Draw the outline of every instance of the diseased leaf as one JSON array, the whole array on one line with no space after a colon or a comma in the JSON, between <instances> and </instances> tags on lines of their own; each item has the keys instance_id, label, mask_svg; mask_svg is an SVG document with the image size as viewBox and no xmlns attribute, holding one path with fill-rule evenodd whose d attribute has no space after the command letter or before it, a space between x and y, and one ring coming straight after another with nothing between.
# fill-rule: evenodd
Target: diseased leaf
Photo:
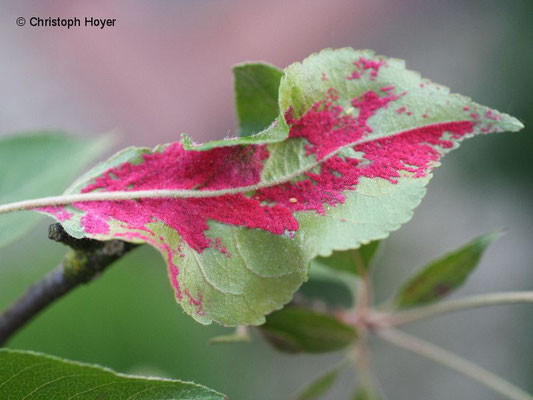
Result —
<instances>
[{"instance_id":1,"label":"diseased leaf","mask_svg":"<svg viewBox=\"0 0 533 400\"><path fill-rule=\"evenodd\" d=\"M345 364L341 364L340 366L337 366L326 373L322 375L309 384L304 387L300 391L295 397L296 400L312 400L319 399L329 391L336 381Z\"/></svg>"},{"instance_id":2,"label":"diseased leaf","mask_svg":"<svg viewBox=\"0 0 533 400\"><path fill-rule=\"evenodd\" d=\"M491 233L479 237L460 248L447 254L440 258L433 261L422 269L412 278L403 285L396 296L394 302L398 308L404 308L421 305L437 301L461 286L479 262L485 250L493 240L501 235L501 233Z\"/></svg>"},{"instance_id":3,"label":"diseased leaf","mask_svg":"<svg viewBox=\"0 0 533 400\"><path fill-rule=\"evenodd\" d=\"M312 263L317 263L339 271L347 272L351 274L359 275L360 269L367 270L370 268L372 260L378 249L381 242L377 240L361 246L357 249L353 249L341 251L334 251L330 257L318 257L313 260Z\"/></svg>"},{"instance_id":4,"label":"diseased leaf","mask_svg":"<svg viewBox=\"0 0 533 400\"><path fill-rule=\"evenodd\" d=\"M69 136L56 132L45 132L41 133L29 133L6 136L0 138L0 204L33 198L56 194L64 188L87 164L100 155L110 144L110 139L106 137L90 140ZM24 213L4 215L0 220L0 248L9 244L21 237L34 226L38 219L35 215Z\"/></svg>"},{"instance_id":5,"label":"diseased leaf","mask_svg":"<svg viewBox=\"0 0 533 400\"><path fill-rule=\"evenodd\" d=\"M114 201L82 202L45 211L62 219L63 226L73 236L103 240L114 238L153 245L164 255L177 299L186 312L202 323L218 322L225 325L262 324L265 315L284 306L306 278L309 262L317 256L328 256L334 251L358 248L364 243L382 239L408 221L425 193L425 186L443 154L456 147L462 139L478 134L520 129L522 125L512 117L476 104L422 78L416 73L406 70L402 61L374 55L371 51L333 50L328 49L286 68L279 87L279 115L276 123L256 135L213 142L191 148L191 143L173 143L153 149L127 149L88 173L68 189L67 193L172 190L175 197Z\"/></svg>"},{"instance_id":6,"label":"diseased leaf","mask_svg":"<svg viewBox=\"0 0 533 400\"><path fill-rule=\"evenodd\" d=\"M109 369L96 366L69 361L33 352L0 349L0 399L24 399L29 400L44 399L65 400L71 399L82 400L104 399L109 400L125 400L129 399L142 400L222 400L227 399L224 395L200 385L176 380L139 377L115 373Z\"/></svg>"},{"instance_id":7,"label":"diseased leaf","mask_svg":"<svg viewBox=\"0 0 533 400\"><path fill-rule=\"evenodd\" d=\"M260 331L269 342L280 351L292 353L306 352L307 353L321 353L339 350L352 344L357 338L357 334L354 328L329 315L321 313L308 309L296 307L286 307L267 316L265 324L259 327Z\"/></svg>"},{"instance_id":8,"label":"diseased leaf","mask_svg":"<svg viewBox=\"0 0 533 400\"><path fill-rule=\"evenodd\" d=\"M233 67L234 85L236 96L236 108L239 120L239 130L240 136L249 136L255 133L262 131L275 121L279 114L278 97L278 91L283 72L277 68L271 65L263 63L246 63Z\"/></svg>"}]
</instances>

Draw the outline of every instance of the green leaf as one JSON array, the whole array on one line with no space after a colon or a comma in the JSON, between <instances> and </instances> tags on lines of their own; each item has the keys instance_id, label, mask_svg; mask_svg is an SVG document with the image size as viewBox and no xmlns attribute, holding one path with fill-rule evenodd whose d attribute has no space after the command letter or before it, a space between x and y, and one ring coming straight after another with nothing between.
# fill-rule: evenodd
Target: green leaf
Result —
<instances>
[{"instance_id":1,"label":"green leaf","mask_svg":"<svg viewBox=\"0 0 533 400\"><path fill-rule=\"evenodd\" d=\"M292 353L306 352L307 353L320 353L329 352L342 349L352 344L357 338L356 330L350 326L329 315L298 307L286 307L267 316L266 323L258 328L267 340L275 347L281 351Z\"/></svg>"},{"instance_id":2,"label":"green leaf","mask_svg":"<svg viewBox=\"0 0 533 400\"><path fill-rule=\"evenodd\" d=\"M470 99L456 95L406 69L402 61L374 55L372 51L336 50L327 49L287 68L280 82L277 122L256 135L212 142L190 150L191 143L174 143L150 149L127 149L88 173L67 190L67 194L107 195L110 201L80 202L53 210L51 215L73 215L62 224L72 236L105 240L116 238L153 245L162 253L169 267L169 275L177 300L186 312L202 323L218 322L224 325L263 324L265 315L284 306L307 278L309 262L317 256L327 257L335 251L359 248L363 244L382 239L408 221L424 195L433 170L443 155L458 146L460 141L473 135L521 129L523 125L512 117L473 103ZM152 196L133 200L111 201L116 194L104 192L118 192L131 197Z\"/></svg>"},{"instance_id":3,"label":"green leaf","mask_svg":"<svg viewBox=\"0 0 533 400\"><path fill-rule=\"evenodd\" d=\"M377 240L361 246L353 251L353 249L341 251L334 251L330 257L317 257L311 262L320 264L339 271L347 272L351 274L359 275L359 270L367 270L370 268L372 260L380 245L381 241Z\"/></svg>"},{"instance_id":4,"label":"green leaf","mask_svg":"<svg viewBox=\"0 0 533 400\"><path fill-rule=\"evenodd\" d=\"M373 241L355 250L333 251L332 255L328 257L317 257L311 261L309 273L309 280L303 284L295 296L296 303L312 305L318 302L332 308L348 308L352 306L354 302L354 289L356 285L356 280L352 278L357 276L360 268L368 269L371 265L373 258L377 251L381 242L379 241Z\"/></svg>"},{"instance_id":5,"label":"green leaf","mask_svg":"<svg viewBox=\"0 0 533 400\"><path fill-rule=\"evenodd\" d=\"M394 302L398 308L404 308L423 305L434 302L439 300L461 286L478 264L485 250L493 240L501 236L501 232L497 232L480 236L462 247L435 260L423 268L412 278L404 284L395 297Z\"/></svg>"},{"instance_id":6,"label":"green leaf","mask_svg":"<svg viewBox=\"0 0 533 400\"><path fill-rule=\"evenodd\" d=\"M283 73L284 72L269 64L261 63L247 63L238 65L233 68L234 84L236 96L236 107L239 120L240 136L249 136L255 133L262 131L275 121L279 114L278 97L278 91Z\"/></svg>"},{"instance_id":7,"label":"green leaf","mask_svg":"<svg viewBox=\"0 0 533 400\"><path fill-rule=\"evenodd\" d=\"M295 295L294 300L296 304L309 306L310 308L319 307L325 305L332 309L345 308L350 308L354 303L354 289L357 285L357 281L354 275L344 273L317 262L316 259L311 262L308 281L303 284Z\"/></svg>"},{"instance_id":8,"label":"green leaf","mask_svg":"<svg viewBox=\"0 0 533 400\"><path fill-rule=\"evenodd\" d=\"M0 349L0 399L44 399L65 400L74 398L80 400L106 399L111 400L143 399L148 400L225 400L225 396L205 387L193 383L167 379L145 378L115 373L109 369L97 366L64 360L54 357L32 352Z\"/></svg>"},{"instance_id":9,"label":"green leaf","mask_svg":"<svg viewBox=\"0 0 533 400\"><path fill-rule=\"evenodd\" d=\"M70 136L55 132L45 132L41 133L29 133L0 137L0 194L0 204L57 194L80 173L81 169L105 151L111 143L110 138L106 137L90 140ZM30 230L38 220L36 215L25 213L19 213L2 216L0 220L0 248L13 242Z\"/></svg>"},{"instance_id":10,"label":"green leaf","mask_svg":"<svg viewBox=\"0 0 533 400\"><path fill-rule=\"evenodd\" d=\"M337 380L341 371L342 371L345 365L344 363L338 366L337 366L319 377L301 389L299 393L295 397L296 400L312 400L320 398L328 392Z\"/></svg>"}]
</instances>

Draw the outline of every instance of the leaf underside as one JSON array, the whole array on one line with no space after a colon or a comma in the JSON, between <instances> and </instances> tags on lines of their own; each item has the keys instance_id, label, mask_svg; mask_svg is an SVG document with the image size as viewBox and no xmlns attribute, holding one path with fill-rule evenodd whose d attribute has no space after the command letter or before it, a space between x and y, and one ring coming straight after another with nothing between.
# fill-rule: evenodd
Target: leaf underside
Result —
<instances>
[{"instance_id":1,"label":"leaf underside","mask_svg":"<svg viewBox=\"0 0 533 400\"><path fill-rule=\"evenodd\" d=\"M374 55L371 51L347 49L325 50L285 69L279 86L277 119L256 135L218 141L196 146L188 138L150 150L145 148L128 148L86 174L65 192L78 193L169 189L182 191L181 198L165 198L74 203L68 206L42 210L56 217L71 235L104 240L114 238L153 245L163 254L176 298L186 312L202 323L214 321L228 326L263 323L265 315L284 306L306 278L309 261L318 256L329 256L333 251L352 249L383 238L409 220L425 193L425 188L442 155L457 146L462 139L478 134L518 130L523 126L512 117L473 103L470 99L456 95L406 69L402 61Z\"/></svg>"},{"instance_id":2,"label":"leaf underside","mask_svg":"<svg viewBox=\"0 0 533 400\"><path fill-rule=\"evenodd\" d=\"M24 399L28 400L45 399L65 400L70 399L85 400L102 399L125 400L129 399L144 400L223 400L227 398L223 395L203 386L188 382L167 379L145 378L118 374L108 369L97 366L62 360L58 358L32 352L0 349L0 399Z\"/></svg>"}]
</instances>

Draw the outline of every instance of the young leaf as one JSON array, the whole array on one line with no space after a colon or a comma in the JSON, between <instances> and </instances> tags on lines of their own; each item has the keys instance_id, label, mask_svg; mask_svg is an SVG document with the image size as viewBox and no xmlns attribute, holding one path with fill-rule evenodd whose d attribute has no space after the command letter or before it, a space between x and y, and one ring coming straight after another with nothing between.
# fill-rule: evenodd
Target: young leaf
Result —
<instances>
[{"instance_id":1,"label":"young leaf","mask_svg":"<svg viewBox=\"0 0 533 400\"><path fill-rule=\"evenodd\" d=\"M359 270L364 269L368 270L370 268L372 260L378 249L381 242L378 239L362 246L355 250L354 249L339 251L334 251L330 257L317 257L311 262L324 265L335 270L346 272L352 274L359 275Z\"/></svg>"},{"instance_id":2,"label":"young leaf","mask_svg":"<svg viewBox=\"0 0 533 400\"><path fill-rule=\"evenodd\" d=\"M208 143L191 151L178 142L158 147L154 150L129 148L90 172L65 192L105 196L108 201L80 202L44 211L62 218L65 229L76 238L84 236L102 240L116 238L153 245L165 256L177 300L188 313L202 323L216 321L225 325L262 324L265 315L283 306L306 278L309 261L319 255L328 256L332 251L356 248L370 241L382 239L409 219L425 193L425 186L443 154L456 147L462 139L481 133L519 130L522 126L516 119L476 104L405 69L403 62L374 55L371 51L324 50L286 68L279 87L279 115L276 123L257 135Z\"/></svg>"},{"instance_id":3,"label":"young leaf","mask_svg":"<svg viewBox=\"0 0 533 400\"><path fill-rule=\"evenodd\" d=\"M222 400L227 399L224 395L200 385L176 380L138 377L115 373L109 369L96 366L69 361L33 352L0 349L0 399L46 399L65 400L69 399L86 400L98 399L121 400L133 399L140 400L165 400L169 399L178 400Z\"/></svg>"},{"instance_id":4,"label":"young leaf","mask_svg":"<svg viewBox=\"0 0 533 400\"><path fill-rule=\"evenodd\" d=\"M329 391L336 381L345 364L340 364L342 365L337 366L326 373L322 375L301 389L299 393L295 396L295 400L312 400L319 399Z\"/></svg>"},{"instance_id":5,"label":"young leaf","mask_svg":"<svg viewBox=\"0 0 533 400\"><path fill-rule=\"evenodd\" d=\"M21 200L55 194L62 189L90 162L103 153L110 144L110 139L106 137L90 140L68 136L61 133L51 132L19 134L0 138L0 204ZM0 220L0 248L7 245L22 236L33 227L38 220L34 215L20 213L3 216Z\"/></svg>"},{"instance_id":6,"label":"young leaf","mask_svg":"<svg viewBox=\"0 0 533 400\"><path fill-rule=\"evenodd\" d=\"M475 269L488 245L502 233L491 233L479 237L460 248L432 262L425 267L412 278L404 284L396 296L394 302L399 308L404 308L421 305L437 301L462 285L469 275Z\"/></svg>"},{"instance_id":7,"label":"young leaf","mask_svg":"<svg viewBox=\"0 0 533 400\"><path fill-rule=\"evenodd\" d=\"M357 338L357 334L354 328L329 315L313 311L309 309L294 307L286 307L267 316L265 324L259 327L260 331L267 340L275 347L281 351L292 353L304 352L309 353L323 353L338 350L348 346L354 342Z\"/></svg>"},{"instance_id":8,"label":"young leaf","mask_svg":"<svg viewBox=\"0 0 533 400\"><path fill-rule=\"evenodd\" d=\"M283 72L277 68L271 65L263 63L246 63L233 67L234 85L236 96L236 107L239 120L239 130L240 136L249 136L264 130L277 119L279 113L278 98L278 91Z\"/></svg>"}]
</instances>

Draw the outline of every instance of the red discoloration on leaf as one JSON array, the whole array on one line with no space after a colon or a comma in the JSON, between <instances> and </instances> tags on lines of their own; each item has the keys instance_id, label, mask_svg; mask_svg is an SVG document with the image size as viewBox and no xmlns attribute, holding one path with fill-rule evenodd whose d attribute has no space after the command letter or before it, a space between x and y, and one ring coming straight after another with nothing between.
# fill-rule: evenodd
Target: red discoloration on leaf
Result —
<instances>
[{"instance_id":1,"label":"red discoloration on leaf","mask_svg":"<svg viewBox=\"0 0 533 400\"><path fill-rule=\"evenodd\" d=\"M355 189L360 177L381 178L396 183L402 171L412 172L416 177L423 177L431 164L439 159L441 153L431 146L452 147L453 141L441 139L445 132L449 132L452 138L457 139L472 131L473 123L469 121L460 121L432 125L403 132L393 136L367 142L354 146L354 150L366 153L363 157L371 163L362 166L357 159L335 155L322 163L320 173L306 172L307 179L259 190L256 194L256 198L268 202L274 202L295 211L308 211L313 210L320 214L325 214L324 203L334 206L345 201L343 191ZM359 97L352 100L352 105L360 110L357 118L343 114L343 108L333 103L337 98L331 96L324 102L318 102L298 120L293 119L289 113L287 120L291 127L290 137L301 137L308 140L307 152L316 155L318 161L343 145L356 142L372 131L367 122L371 116L397 98L393 95L381 97L371 90ZM292 199L299 199L295 203Z\"/></svg>"},{"instance_id":2,"label":"red discoloration on leaf","mask_svg":"<svg viewBox=\"0 0 533 400\"><path fill-rule=\"evenodd\" d=\"M378 76L380 68L386 64L384 60L377 60L367 59L363 57L360 57L359 60L353 63L356 67L352 74L346 77L346 79L351 80L356 79L360 79L365 71L370 69L370 80L375 80Z\"/></svg>"},{"instance_id":3,"label":"red discoloration on leaf","mask_svg":"<svg viewBox=\"0 0 533 400\"><path fill-rule=\"evenodd\" d=\"M406 111L406 107L404 106L402 106L395 110L398 114L401 114L405 112Z\"/></svg>"},{"instance_id":4,"label":"red discoloration on leaf","mask_svg":"<svg viewBox=\"0 0 533 400\"><path fill-rule=\"evenodd\" d=\"M198 300L193 297L188 289L187 288L184 292L187 297L188 297L188 301L189 305L194 306L196 306L196 313L199 315L204 315L204 313L202 309L203 307L203 297L201 293L198 296Z\"/></svg>"},{"instance_id":5,"label":"red discoloration on leaf","mask_svg":"<svg viewBox=\"0 0 533 400\"><path fill-rule=\"evenodd\" d=\"M63 222L70 219L73 215L73 214L66 211L64 207L65 206L48 206L46 207L41 207L37 209L38 211L47 213L52 215L57 218L58 221Z\"/></svg>"},{"instance_id":6,"label":"red discoloration on leaf","mask_svg":"<svg viewBox=\"0 0 533 400\"><path fill-rule=\"evenodd\" d=\"M484 116L485 118L490 119L496 121L502 120L502 117L496 114L491 110L487 110Z\"/></svg>"},{"instance_id":7,"label":"red discoloration on leaf","mask_svg":"<svg viewBox=\"0 0 533 400\"><path fill-rule=\"evenodd\" d=\"M88 212L81 220L87 232L97 234L109 232L108 221L115 220L126 229L149 232L149 241L166 253L171 266L173 253L146 228L148 223L160 221L176 230L187 244L199 253L210 247L231 256L218 238L211 239L206 236L209 220L217 221L225 224L265 230L278 235L294 232L299 226L293 215L294 211L314 211L324 215L324 204L333 206L345 202L343 191L355 189L360 177L381 178L395 183L404 170L421 178L441 154L432 146L451 147L452 141L440 139L447 130L455 139L472 130L473 123L467 121L432 125L357 145L353 149L363 153L367 162L363 166L358 159L331 154L340 148L358 142L373 131L367 123L371 117L399 97L393 94L393 87L384 87L378 92L368 91L352 100L352 106L359 110L356 117L346 113L336 102L339 98L332 88L324 100L316 103L299 119L293 118L291 109L285 115L290 128L289 139L302 138L308 142L307 153L323 161L318 172L305 172L305 179L295 183L289 182L258 190L251 198L241 194L202 198L148 199L78 203L73 206ZM268 157L266 146L224 147L202 152L186 151L176 142L160 152L143 156L143 162L135 165L126 163L108 171L85 188L83 192L95 190L191 189L206 190L230 188L259 183L264 158ZM171 279L179 272L173 270L174 266L171 270Z\"/></svg>"},{"instance_id":8,"label":"red discoloration on leaf","mask_svg":"<svg viewBox=\"0 0 533 400\"><path fill-rule=\"evenodd\" d=\"M400 171L407 171L413 173L415 177L423 177L432 163L438 160L441 154L433 146L439 146L446 149L453 147L453 141L441 138L445 132L449 133L453 139L458 139L472 131L474 124L470 121L455 121L457 122L440 123L410 130L396 135L365 143L355 148L366 153L364 158L372 162L368 165L361 168L363 176L374 178L378 177L395 183L400 176Z\"/></svg>"},{"instance_id":9,"label":"red discoloration on leaf","mask_svg":"<svg viewBox=\"0 0 533 400\"><path fill-rule=\"evenodd\" d=\"M304 138L310 143L307 147L308 154L314 153L319 161L340 147L357 141L366 133L370 132L370 128L366 123L369 117L373 115L378 109L385 107L388 103L396 98L395 96L380 97L375 93L370 91L352 101L353 108L359 108L359 115L356 119L350 115L343 115L343 108L333 103L338 99L334 91L330 91L325 101L316 102L303 117L296 121L292 116L292 109L286 113L286 120L291 127L289 135L290 138Z\"/></svg>"},{"instance_id":10,"label":"red discoloration on leaf","mask_svg":"<svg viewBox=\"0 0 533 400\"><path fill-rule=\"evenodd\" d=\"M104 235L109 233L109 226L105 219L102 218L94 213L88 213L81 218L81 223L84 228L88 232L95 234L104 234Z\"/></svg>"},{"instance_id":11,"label":"red discoloration on leaf","mask_svg":"<svg viewBox=\"0 0 533 400\"><path fill-rule=\"evenodd\" d=\"M209 229L207 221L212 220L227 224L262 229L281 235L287 231L296 230L298 226L289 211L277 206L263 206L257 201L241 194L209 198L187 199L149 199L74 203L75 207L88 212L91 217L81 221L88 233L98 234L105 233L104 224L111 220L117 220L124 224L126 228L135 230L144 229L149 222L161 221L177 231L189 246L199 252L211 246L210 240L204 234ZM125 163L108 171L85 188L83 193L102 188L108 191L153 189L220 189L251 185L259 181L262 167L262 160L269 155L264 146L232 147L218 148L207 152L185 151L181 144L173 143L162 152L142 156L145 161L136 165Z\"/></svg>"}]
</instances>

